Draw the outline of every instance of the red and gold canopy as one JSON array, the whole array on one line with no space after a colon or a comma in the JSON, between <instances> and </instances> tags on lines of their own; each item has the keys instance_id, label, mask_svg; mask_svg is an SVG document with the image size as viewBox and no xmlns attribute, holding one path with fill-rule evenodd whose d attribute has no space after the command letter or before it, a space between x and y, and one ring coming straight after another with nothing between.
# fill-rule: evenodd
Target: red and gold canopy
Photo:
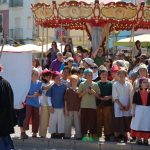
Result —
<instances>
[{"instance_id":1,"label":"red and gold canopy","mask_svg":"<svg viewBox=\"0 0 150 150\"><path fill-rule=\"evenodd\" d=\"M101 27L107 24L111 24L115 30L130 30L134 28L136 30L140 28L145 29L150 29L150 7L147 6L143 3L137 6L131 3L119 2L115 3L113 2L106 4L101 3L100 4L98 0L96 0L94 4L88 4L84 2L71 1L69 2L64 2L60 4L58 4L54 0L51 5L48 5L44 3L39 3L32 5L32 12L34 13L36 26L37 25L39 25L44 27L48 27L55 28L63 26L67 29L84 29L87 23L91 25L92 26L101 26Z\"/></svg>"}]
</instances>

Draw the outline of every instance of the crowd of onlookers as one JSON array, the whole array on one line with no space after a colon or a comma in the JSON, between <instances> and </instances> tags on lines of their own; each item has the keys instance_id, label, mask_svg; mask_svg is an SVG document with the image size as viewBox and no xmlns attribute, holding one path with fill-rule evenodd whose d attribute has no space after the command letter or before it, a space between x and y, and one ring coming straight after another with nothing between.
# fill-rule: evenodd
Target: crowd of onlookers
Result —
<instances>
[{"instance_id":1,"label":"crowd of onlookers","mask_svg":"<svg viewBox=\"0 0 150 150\"><path fill-rule=\"evenodd\" d=\"M33 64L31 83L29 91L25 101L20 109L16 110L16 114L21 132L21 138L24 139L29 138L25 131L29 129L29 124L32 123L32 136L37 137L38 131L41 138L46 138L47 130L51 134L51 138L69 139L72 137L71 132L73 126L75 129L75 139L81 139L87 135L93 138L101 137L103 131L106 141L122 141L126 142L129 140L135 140L139 144L148 145L148 140L150 137L150 117L146 114L150 113L150 95L149 91L150 87L150 81L149 77L150 71L150 59L146 55L142 55L140 47L141 47L140 42L137 41L132 58L126 58L124 53L120 52L114 57L109 56L105 56L105 52L104 48L100 46L96 51L92 52L82 48L82 46L78 46L76 52L74 52L73 47L69 44L65 46L63 53L57 49L57 43L52 41L52 46L46 54L47 58L46 64L44 66L44 70L37 58L33 58L32 66Z\"/></svg>"}]
</instances>

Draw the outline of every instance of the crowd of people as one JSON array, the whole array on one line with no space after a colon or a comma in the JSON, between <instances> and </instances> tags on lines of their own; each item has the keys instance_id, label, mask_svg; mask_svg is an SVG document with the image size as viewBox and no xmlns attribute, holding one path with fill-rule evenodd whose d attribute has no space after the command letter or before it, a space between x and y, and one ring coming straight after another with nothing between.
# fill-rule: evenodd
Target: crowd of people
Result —
<instances>
[{"instance_id":1,"label":"crowd of people","mask_svg":"<svg viewBox=\"0 0 150 150\"><path fill-rule=\"evenodd\" d=\"M125 54L121 52L114 57L104 55L105 50L101 46L94 52L90 52L87 50L82 48L82 46L78 46L76 53L71 45L66 45L63 53L57 49L57 43L52 41L52 46L46 54L47 56L47 61L43 69L42 65L41 67L38 59L33 59L33 64L31 83L28 94L20 109L15 110L18 123L21 133L21 138L25 139L29 138L25 131L29 129L29 124L32 124L32 137L37 137L38 131L41 138L45 138L47 135L47 131L51 134L51 138L68 139L72 138L71 130L73 126L75 130L75 134L74 138L78 140L82 139L87 135L93 138L100 138L104 132L105 141L127 142L129 140L136 140L137 144L142 145L148 145L148 140L150 137L150 117L146 117L149 112L150 114L150 80L149 76L150 72L150 59L146 55L142 55L140 48L136 48L136 53L132 57L135 59L126 58Z\"/></svg>"}]
</instances>

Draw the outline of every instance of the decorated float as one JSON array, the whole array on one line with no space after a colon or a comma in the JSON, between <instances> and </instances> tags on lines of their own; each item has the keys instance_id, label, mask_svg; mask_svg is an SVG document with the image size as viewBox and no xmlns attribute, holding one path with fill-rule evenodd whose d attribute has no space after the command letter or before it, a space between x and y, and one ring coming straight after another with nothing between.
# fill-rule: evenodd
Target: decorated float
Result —
<instances>
[{"instance_id":1,"label":"decorated float","mask_svg":"<svg viewBox=\"0 0 150 150\"><path fill-rule=\"evenodd\" d=\"M34 15L35 20L35 24L36 26L40 26L44 28L62 28L62 27L68 30L74 29L79 30L86 30L87 33L92 43L92 47L93 51L95 51L99 45L104 45L108 42L109 36L110 33L122 30L132 30L133 32L137 30L138 29L149 29L150 27L150 7L145 5L144 1L138 5L135 5L131 3L119 2L111 2L106 4L102 3L98 0L94 0L96 1L93 3L88 3L81 1L80 2L76 1L63 2L59 4L58 5L56 1L54 1L50 4L42 3L37 3L32 5L32 11Z\"/></svg>"}]
</instances>

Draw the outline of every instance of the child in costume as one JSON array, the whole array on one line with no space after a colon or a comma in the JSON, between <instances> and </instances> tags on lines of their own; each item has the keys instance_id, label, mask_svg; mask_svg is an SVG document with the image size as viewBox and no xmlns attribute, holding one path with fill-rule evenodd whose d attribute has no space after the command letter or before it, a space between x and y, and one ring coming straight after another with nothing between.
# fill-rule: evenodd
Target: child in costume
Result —
<instances>
[{"instance_id":1,"label":"child in costume","mask_svg":"<svg viewBox=\"0 0 150 150\"><path fill-rule=\"evenodd\" d=\"M148 78L142 77L144 78L139 79L139 85L140 89L134 93L133 100L132 120L131 123L131 135L132 137L136 137L137 141L137 144L142 145L142 144L147 145L148 145L148 140L150 137L150 117L146 116L150 114L150 96L149 87Z\"/></svg>"}]
</instances>

